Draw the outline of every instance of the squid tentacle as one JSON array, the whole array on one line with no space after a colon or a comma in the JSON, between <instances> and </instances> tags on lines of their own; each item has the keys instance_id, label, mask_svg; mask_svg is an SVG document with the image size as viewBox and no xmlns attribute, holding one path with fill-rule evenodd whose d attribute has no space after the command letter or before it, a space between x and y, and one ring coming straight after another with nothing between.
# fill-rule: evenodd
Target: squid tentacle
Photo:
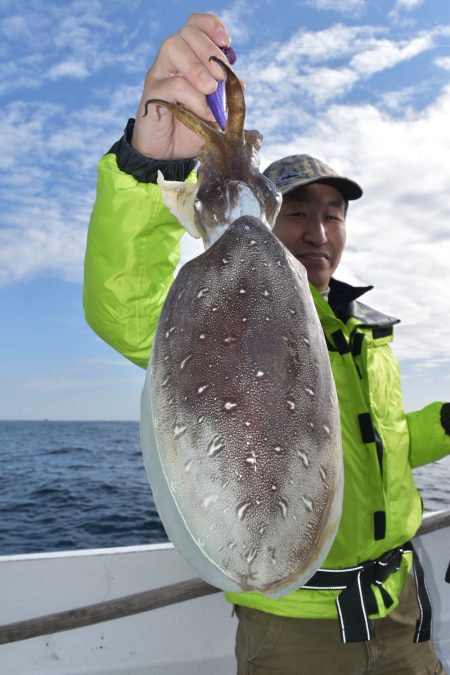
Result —
<instances>
[{"instance_id":1,"label":"squid tentacle","mask_svg":"<svg viewBox=\"0 0 450 675\"><path fill-rule=\"evenodd\" d=\"M211 143L221 135L212 124L196 115L182 104L180 103L173 103L160 99L155 99L148 99L145 103L144 109L145 107L144 118L148 113L148 107L152 104L161 105L171 112L174 116L188 128L199 136L203 141Z\"/></svg>"}]
</instances>

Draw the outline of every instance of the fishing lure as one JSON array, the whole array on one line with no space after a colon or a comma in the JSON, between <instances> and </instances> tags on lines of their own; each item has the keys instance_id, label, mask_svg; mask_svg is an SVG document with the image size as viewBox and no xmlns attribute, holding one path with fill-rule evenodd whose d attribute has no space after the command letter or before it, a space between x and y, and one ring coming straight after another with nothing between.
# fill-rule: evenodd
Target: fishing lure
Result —
<instances>
[{"instance_id":1,"label":"fishing lure","mask_svg":"<svg viewBox=\"0 0 450 675\"><path fill-rule=\"evenodd\" d=\"M225 98L225 82L219 79L217 89L213 94L207 95L208 104L217 122L223 131L225 129L227 118ZM232 47L228 46L229 47L222 47L221 49L231 66L236 62L236 55Z\"/></svg>"}]
</instances>

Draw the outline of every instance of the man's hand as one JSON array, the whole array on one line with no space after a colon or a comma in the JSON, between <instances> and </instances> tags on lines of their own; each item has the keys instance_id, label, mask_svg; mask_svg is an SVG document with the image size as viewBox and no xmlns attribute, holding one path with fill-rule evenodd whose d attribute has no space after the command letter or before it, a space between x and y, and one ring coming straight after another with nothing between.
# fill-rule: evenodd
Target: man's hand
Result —
<instances>
[{"instance_id":1,"label":"man's hand","mask_svg":"<svg viewBox=\"0 0 450 675\"><path fill-rule=\"evenodd\" d=\"M214 92L217 87L217 80L223 80L223 72L219 65L208 59L214 55L221 59L226 60L220 48L230 45L230 36L223 22L216 15L205 13L191 15L179 33L165 39L153 64L147 74L135 124L132 140L133 147L144 155L158 159L179 159L197 156L202 143L199 138L173 117L171 113L161 106L149 105L147 117L143 117L145 102L151 98L158 98L171 102L181 102L200 117L215 122L214 118L207 104L206 95Z\"/></svg>"}]
</instances>

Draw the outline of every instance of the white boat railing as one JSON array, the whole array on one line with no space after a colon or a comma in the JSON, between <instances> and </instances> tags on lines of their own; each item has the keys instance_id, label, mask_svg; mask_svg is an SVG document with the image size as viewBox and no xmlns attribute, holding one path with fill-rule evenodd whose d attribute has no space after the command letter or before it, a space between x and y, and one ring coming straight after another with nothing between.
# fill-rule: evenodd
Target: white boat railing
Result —
<instances>
[{"instance_id":1,"label":"white boat railing","mask_svg":"<svg viewBox=\"0 0 450 675\"><path fill-rule=\"evenodd\" d=\"M144 612L216 593L220 590L198 578L188 580L167 585L111 600L51 614L0 626L0 645L36 637L87 626ZM450 509L443 511L425 514L417 536L424 535L450 526ZM448 578L450 574L450 564L446 574Z\"/></svg>"},{"instance_id":2,"label":"white boat railing","mask_svg":"<svg viewBox=\"0 0 450 675\"><path fill-rule=\"evenodd\" d=\"M442 510L442 511L427 513L423 515L422 523L416 536L421 536L435 531L450 526L450 509Z\"/></svg>"}]
</instances>

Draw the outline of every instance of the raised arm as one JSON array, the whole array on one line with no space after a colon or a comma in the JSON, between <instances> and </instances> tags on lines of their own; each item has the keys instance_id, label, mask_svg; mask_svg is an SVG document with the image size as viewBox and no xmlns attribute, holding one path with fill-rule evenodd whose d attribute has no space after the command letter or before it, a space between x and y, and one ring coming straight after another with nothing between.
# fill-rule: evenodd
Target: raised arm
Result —
<instances>
[{"instance_id":1,"label":"raised arm","mask_svg":"<svg viewBox=\"0 0 450 675\"><path fill-rule=\"evenodd\" d=\"M171 113L159 106L152 106L145 118L143 104L148 98L163 98L169 101L180 101L203 118L214 121L204 95L214 91L223 74L221 67L209 59L212 54L225 59L219 47L230 45L229 34L222 21L212 14L193 14L179 33L165 39L146 77L136 121L130 120L123 138L100 160L96 199L90 221L86 251L83 301L87 321L98 335L125 356L142 367L146 366L159 314L171 284L180 253L179 242L184 231L163 203L160 190L156 183L158 169L170 180L195 180L192 170L201 143L197 136L173 118Z\"/></svg>"}]
</instances>

